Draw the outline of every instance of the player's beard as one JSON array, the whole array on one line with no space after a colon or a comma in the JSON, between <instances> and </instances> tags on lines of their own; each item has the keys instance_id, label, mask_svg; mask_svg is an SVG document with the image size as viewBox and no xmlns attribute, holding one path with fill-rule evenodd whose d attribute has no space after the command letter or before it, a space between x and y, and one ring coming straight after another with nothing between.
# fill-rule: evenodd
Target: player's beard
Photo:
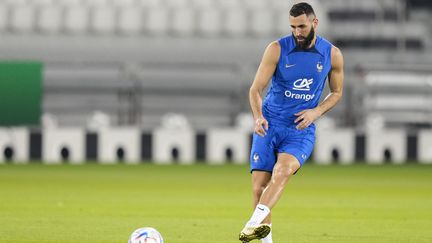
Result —
<instances>
[{"instance_id":1,"label":"player's beard","mask_svg":"<svg viewBox=\"0 0 432 243\"><path fill-rule=\"evenodd\" d=\"M314 27L312 26L310 31L308 35L304 38L302 42L300 42L298 41L298 37L295 37L295 41L297 45L298 46L303 49L308 49L314 38L315 34Z\"/></svg>"}]
</instances>

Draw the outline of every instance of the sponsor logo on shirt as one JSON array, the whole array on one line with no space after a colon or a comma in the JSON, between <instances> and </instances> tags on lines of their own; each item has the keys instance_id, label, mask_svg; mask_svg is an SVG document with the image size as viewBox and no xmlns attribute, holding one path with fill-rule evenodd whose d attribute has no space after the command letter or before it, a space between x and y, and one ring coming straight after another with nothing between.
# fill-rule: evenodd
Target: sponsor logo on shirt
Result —
<instances>
[{"instance_id":1,"label":"sponsor logo on shirt","mask_svg":"<svg viewBox=\"0 0 432 243\"><path fill-rule=\"evenodd\" d=\"M297 100L303 100L308 101L312 100L315 96L315 94L303 94L295 93L289 90L286 90L285 93L284 93L287 98L289 98Z\"/></svg>"},{"instance_id":2,"label":"sponsor logo on shirt","mask_svg":"<svg viewBox=\"0 0 432 243\"><path fill-rule=\"evenodd\" d=\"M296 93L295 91L310 91L312 83L313 83L313 78L309 79L305 78L301 78L293 82L293 90L286 90L284 94L287 98L289 98L297 100L302 100L309 101L315 98L315 94Z\"/></svg>"},{"instance_id":3,"label":"sponsor logo on shirt","mask_svg":"<svg viewBox=\"0 0 432 243\"><path fill-rule=\"evenodd\" d=\"M302 79L298 79L293 83L294 87L293 89L295 90L306 91L310 91L310 86L313 82L313 77L312 79L308 79L304 78Z\"/></svg>"}]
</instances>

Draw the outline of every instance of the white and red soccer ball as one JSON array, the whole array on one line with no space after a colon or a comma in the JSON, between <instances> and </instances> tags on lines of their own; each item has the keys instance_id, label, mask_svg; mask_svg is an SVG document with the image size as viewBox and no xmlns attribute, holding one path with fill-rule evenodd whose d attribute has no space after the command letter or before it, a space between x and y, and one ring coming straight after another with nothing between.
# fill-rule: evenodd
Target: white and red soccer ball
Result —
<instances>
[{"instance_id":1,"label":"white and red soccer ball","mask_svg":"<svg viewBox=\"0 0 432 243\"><path fill-rule=\"evenodd\" d=\"M145 228L140 228L134 231L131 235L129 239L128 243L163 243L163 239L161 234L155 229L150 227L143 227Z\"/></svg>"}]
</instances>

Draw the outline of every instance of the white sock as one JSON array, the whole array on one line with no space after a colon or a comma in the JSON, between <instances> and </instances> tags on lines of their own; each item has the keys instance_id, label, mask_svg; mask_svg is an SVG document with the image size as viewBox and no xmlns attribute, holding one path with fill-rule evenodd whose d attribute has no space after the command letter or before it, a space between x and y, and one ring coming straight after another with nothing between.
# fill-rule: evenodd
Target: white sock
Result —
<instances>
[{"instance_id":1,"label":"white sock","mask_svg":"<svg viewBox=\"0 0 432 243\"><path fill-rule=\"evenodd\" d=\"M266 206L262 204L258 204L256 207L254 212L250 220L248 221L247 226L252 226L260 224L267 216L270 212L270 209Z\"/></svg>"},{"instance_id":2,"label":"white sock","mask_svg":"<svg viewBox=\"0 0 432 243\"><path fill-rule=\"evenodd\" d=\"M262 239L262 243L273 243L272 236L272 229L269 234L264 238ZM270 226L272 225L271 223Z\"/></svg>"}]
</instances>

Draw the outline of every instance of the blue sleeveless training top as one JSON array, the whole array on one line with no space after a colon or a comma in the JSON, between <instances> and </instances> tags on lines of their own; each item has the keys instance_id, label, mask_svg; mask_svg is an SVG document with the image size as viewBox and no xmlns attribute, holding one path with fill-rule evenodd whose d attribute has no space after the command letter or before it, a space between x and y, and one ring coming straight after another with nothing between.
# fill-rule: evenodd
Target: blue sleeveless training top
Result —
<instances>
[{"instance_id":1,"label":"blue sleeveless training top","mask_svg":"<svg viewBox=\"0 0 432 243\"><path fill-rule=\"evenodd\" d=\"M281 123L287 125L293 125L296 118L294 114L303 110L315 108L318 104L329 72L331 68L331 52L332 44L324 38L317 36L315 46L306 50L297 47L293 36L289 35L278 40L281 48L280 58L277 66L272 78L271 86L263 103L263 116L271 123Z\"/></svg>"}]
</instances>

